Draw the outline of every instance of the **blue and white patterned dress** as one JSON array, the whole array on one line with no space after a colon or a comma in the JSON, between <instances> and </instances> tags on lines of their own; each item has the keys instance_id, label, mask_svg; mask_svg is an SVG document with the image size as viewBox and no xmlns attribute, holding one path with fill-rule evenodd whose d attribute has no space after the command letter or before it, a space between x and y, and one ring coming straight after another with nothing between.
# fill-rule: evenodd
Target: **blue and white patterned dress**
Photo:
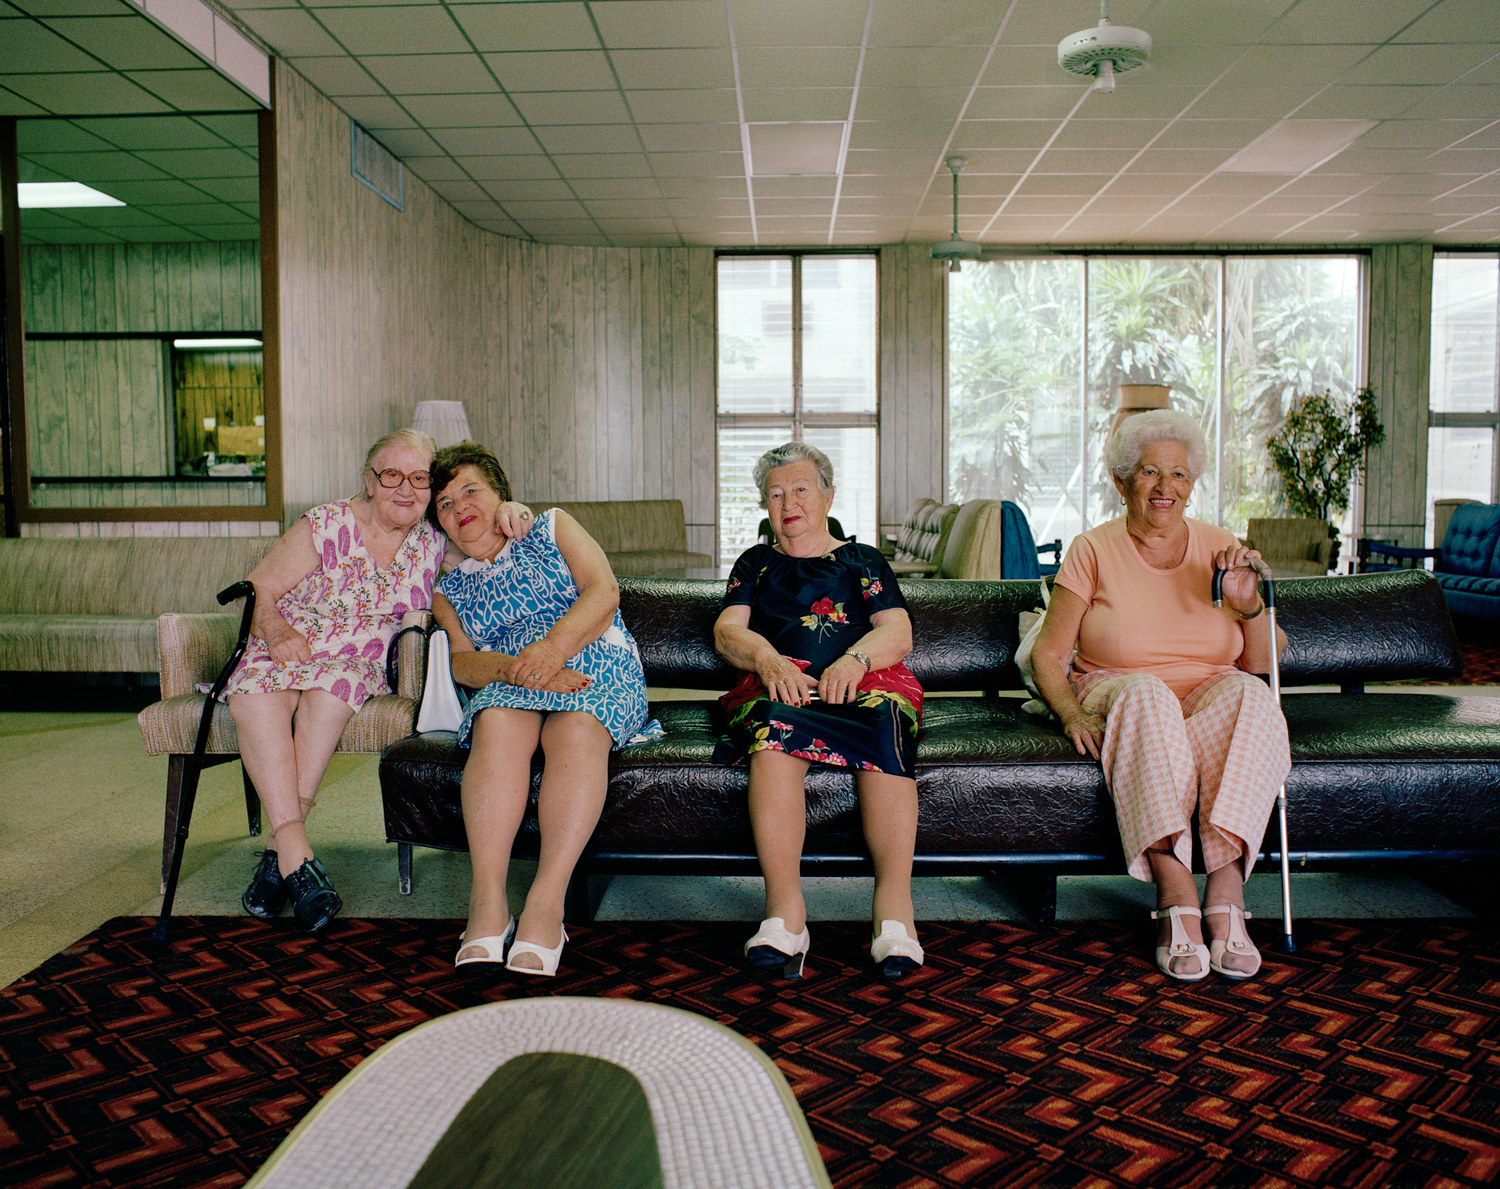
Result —
<instances>
[{"instance_id":1,"label":"blue and white patterned dress","mask_svg":"<svg viewBox=\"0 0 1500 1189\"><path fill-rule=\"evenodd\" d=\"M453 606L475 649L514 656L544 636L576 602L580 594L555 539L556 508L539 515L526 537L510 542L492 563L469 558L440 579L437 586ZM502 707L544 711L583 711L593 714L610 731L616 747L625 746L647 723L647 693L638 649L617 610L604 634L565 662L565 666L592 678L584 690L567 694L525 688L497 681L472 694L459 734L460 746L469 747L473 718L483 708Z\"/></svg>"}]
</instances>

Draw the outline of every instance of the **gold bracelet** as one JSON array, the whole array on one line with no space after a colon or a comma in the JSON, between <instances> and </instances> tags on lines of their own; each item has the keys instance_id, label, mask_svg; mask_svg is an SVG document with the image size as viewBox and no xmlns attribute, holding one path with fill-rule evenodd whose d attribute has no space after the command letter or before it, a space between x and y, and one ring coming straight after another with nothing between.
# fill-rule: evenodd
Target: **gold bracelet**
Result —
<instances>
[{"instance_id":1,"label":"gold bracelet","mask_svg":"<svg viewBox=\"0 0 1500 1189\"><path fill-rule=\"evenodd\" d=\"M1250 621L1262 615L1267 607L1263 600L1257 611L1249 616L1242 613L1236 612L1242 623Z\"/></svg>"}]
</instances>

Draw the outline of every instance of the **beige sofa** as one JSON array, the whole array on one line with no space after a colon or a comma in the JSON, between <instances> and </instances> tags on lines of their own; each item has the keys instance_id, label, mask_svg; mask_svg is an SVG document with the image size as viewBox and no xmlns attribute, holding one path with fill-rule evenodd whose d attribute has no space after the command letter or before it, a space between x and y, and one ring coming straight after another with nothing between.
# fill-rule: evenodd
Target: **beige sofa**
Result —
<instances>
[{"instance_id":1,"label":"beige sofa","mask_svg":"<svg viewBox=\"0 0 1500 1189\"><path fill-rule=\"evenodd\" d=\"M276 541L270 537L132 538L17 538L0 540L0 670L36 672L109 672L148 673L160 670L156 617L169 611L211 614L221 638L233 642L237 609L226 611L215 600L216 593L246 576Z\"/></svg>"},{"instance_id":2,"label":"beige sofa","mask_svg":"<svg viewBox=\"0 0 1500 1189\"><path fill-rule=\"evenodd\" d=\"M688 551L683 505L679 499L567 502L548 500L527 501L538 510L556 507L565 510L577 520L604 549L616 576L647 577L665 570L707 567L714 563L711 555Z\"/></svg>"}]
</instances>

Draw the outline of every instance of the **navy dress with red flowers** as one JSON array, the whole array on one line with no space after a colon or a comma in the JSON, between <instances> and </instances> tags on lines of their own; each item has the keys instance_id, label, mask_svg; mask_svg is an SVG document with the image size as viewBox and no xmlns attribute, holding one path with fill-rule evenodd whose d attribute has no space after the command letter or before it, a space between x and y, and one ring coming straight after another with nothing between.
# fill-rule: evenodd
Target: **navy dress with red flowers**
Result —
<instances>
[{"instance_id":1,"label":"navy dress with red flowers","mask_svg":"<svg viewBox=\"0 0 1500 1189\"><path fill-rule=\"evenodd\" d=\"M872 629L871 616L885 610L906 608L895 577L882 554L869 546L849 542L818 558L791 557L766 544L753 547L738 558L727 584L725 606L747 604L751 610L749 626L815 679ZM772 749L830 765L912 777L924 691L903 663L869 673L861 680L855 701L835 706L816 701L800 707L771 700L757 674L749 671L720 701L727 713L730 739L719 759L735 763L756 750Z\"/></svg>"}]
</instances>

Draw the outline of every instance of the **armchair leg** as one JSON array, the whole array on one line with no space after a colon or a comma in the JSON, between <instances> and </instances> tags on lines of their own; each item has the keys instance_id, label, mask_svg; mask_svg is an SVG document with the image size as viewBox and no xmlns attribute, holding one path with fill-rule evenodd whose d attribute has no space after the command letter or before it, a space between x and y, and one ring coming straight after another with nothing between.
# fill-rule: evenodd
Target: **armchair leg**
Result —
<instances>
[{"instance_id":1,"label":"armchair leg","mask_svg":"<svg viewBox=\"0 0 1500 1189\"><path fill-rule=\"evenodd\" d=\"M259 836L261 832L261 813L259 796L248 774L244 769L242 764L242 774L248 823L248 832L251 837Z\"/></svg>"},{"instance_id":2,"label":"armchair leg","mask_svg":"<svg viewBox=\"0 0 1500 1189\"><path fill-rule=\"evenodd\" d=\"M161 880L160 892L165 893L170 870L172 846L177 829L181 804L183 777L188 755L169 754L165 806Z\"/></svg>"},{"instance_id":3,"label":"armchair leg","mask_svg":"<svg viewBox=\"0 0 1500 1189\"><path fill-rule=\"evenodd\" d=\"M592 922L612 880L610 875L583 872L575 869L570 880L565 900L565 911L567 918L582 923Z\"/></svg>"}]
</instances>

